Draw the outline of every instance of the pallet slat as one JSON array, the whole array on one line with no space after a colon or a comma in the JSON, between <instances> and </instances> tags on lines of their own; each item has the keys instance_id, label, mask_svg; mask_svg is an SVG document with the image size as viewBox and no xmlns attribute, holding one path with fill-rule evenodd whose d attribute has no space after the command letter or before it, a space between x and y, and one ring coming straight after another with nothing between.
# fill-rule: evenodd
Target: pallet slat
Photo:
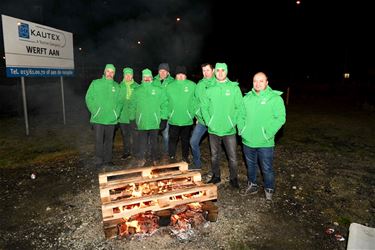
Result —
<instances>
[{"instance_id":1,"label":"pallet slat","mask_svg":"<svg viewBox=\"0 0 375 250\"><path fill-rule=\"evenodd\" d=\"M168 174L168 175L173 174L180 173L188 171L188 164L185 162L179 162L179 163L157 166L147 167L135 168L124 170L120 170L109 172L99 174L99 183L100 187L111 184L121 183L124 179L137 178L152 178L152 176L162 176ZM111 180L112 177L115 180ZM165 171L165 173L162 172Z\"/></svg>"},{"instance_id":2,"label":"pallet slat","mask_svg":"<svg viewBox=\"0 0 375 250\"><path fill-rule=\"evenodd\" d=\"M117 189L125 188L131 184L138 183L144 183L155 182L159 181L177 179L182 179L180 180L186 179L186 185L193 183L200 183L201 181L201 176L199 172L195 171L191 172L189 172L179 173L174 175L170 175L160 176L153 178L146 178L148 179L142 178L128 179L124 180L121 182L111 183L107 183L103 185L100 189L100 193L102 205L113 201L112 197L116 196L115 195L111 195L110 191Z\"/></svg>"},{"instance_id":3,"label":"pallet slat","mask_svg":"<svg viewBox=\"0 0 375 250\"><path fill-rule=\"evenodd\" d=\"M178 190L162 194L153 195L148 197L143 197L133 198L125 201L113 202L106 204L102 204L103 221L114 220L112 219L128 218L136 214L141 213L148 211L158 211L175 207L176 206L190 203L195 202L199 202L217 199L217 186L213 184L204 184L200 186ZM139 204L139 207L135 207L131 209L123 209L123 207L128 206L133 206ZM184 200L183 198L179 199L180 196L185 196ZM201 196L195 195L197 193L201 193ZM115 209L120 212L115 213L114 211ZM145 203L150 205L141 206ZM186 195L193 195L187 198Z\"/></svg>"}]
</instances>

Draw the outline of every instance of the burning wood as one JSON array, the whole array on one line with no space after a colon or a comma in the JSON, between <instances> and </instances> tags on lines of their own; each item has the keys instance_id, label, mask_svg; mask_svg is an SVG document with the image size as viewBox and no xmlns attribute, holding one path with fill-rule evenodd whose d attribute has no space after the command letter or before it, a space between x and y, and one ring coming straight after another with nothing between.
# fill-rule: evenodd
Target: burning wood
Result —
<instances>
[{"instance_id":1,"label":"burning wood","mask_svg":"<svg viewBox=\"0 0 375 250\"><path fill-rule=\"evenodd\" d=\"M115 201L118 200L131 198L158 194L189 187L192 187L196 185L192 181L191 177L187 178L173 179L163 180L145 183L138 183L140 184L131 183L123 187L110 190L111 201Z\"/></svg>"},{"instance_id":2,"label":"burning wood","mask_svg":"<svg viewBox=\"0 0 375 250\"><path fill-rule=\"evenodd\" d=\"M155 167L116 171L108 173L100 173L99 178L100 190L102 205L103 221L107 239L117 236L123 237L138 233L144 234L156 231L155 223L160 223L157 225L170 225L176 231L187 230L193 225L198 225L205 221L204 217L210 214L207 209L202 208L208 204L199 204L203 202L217 199L217 187L213 184L202 184L200 172L188 172L186 163L177 163L177 164ZM124 179L123 176L132 176ZM169 213L161 211L174 211ZM215 213L211 212L211 217Z\"/></svg>"},{"instance_id":3,"label":"burning wood","mask_svg":"<svg viewBox=\"0 0 375 250\"><path fill-rule=\"evenodd\" d=\"M121 237L127 237L133 235L137 233L144 234L151 234L155 232L159 227L158 221L159 217L150 212L146 212L148 213L143 213L132 216L129 220L125 220L117 225L118 229L118 236Z\"/></svg>"},{"instance_id":4,"label":"burning wood","mask_svg":"<svg viewBox=\"0 0 375 250\"><path fill-rule=\"evenodd\" d=\"M178 206L173 209L169 210L162 210L154 213L150 212L142 213L132 216L128 220L124 219L117 225L118 235L121 238L125 237L129 237L136 234L145 235L152 235L159 227L164 226L168 226L173 233L177 234L198 226L203 224L206 220L203 215L202 205L196 202Z\"/></svg>"}]
</instances>

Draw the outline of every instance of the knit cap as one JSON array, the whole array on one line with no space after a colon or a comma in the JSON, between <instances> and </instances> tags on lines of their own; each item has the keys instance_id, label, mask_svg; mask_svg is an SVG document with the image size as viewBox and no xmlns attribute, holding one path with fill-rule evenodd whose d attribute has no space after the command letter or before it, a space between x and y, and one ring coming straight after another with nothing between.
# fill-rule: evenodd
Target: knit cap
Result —
<instances>
[{"instance_id":1,"label":"knit cap","mask_svg":"<svg viewBox=\"0 0 375 250\"><path fill-rule=\"evenodd\" d=\"M108 69L110 69L115 72L115 70L116 70L114 65L112 64L106 64L105 69L104 71Z\"/></svg>"},{"instance_id":2,"label":"knit cap","mask_svg":"<svg viewBox=\"0 0 375 250\"><path fill-rule=\"evenodd\" d=\"M158 68L158 70L164 69L165 70L169 72L170 71L169 64L167 63L161 63Z\"/></svg>"},{"instance_id":3,"label":"knit cap","mask_svg":"<svg viewBox=\"0 0 375 250\"><path fill-rule=\"evenodd\" d=\"M142 72L142 78L148 76L152 77L152 73L151 70L150 70L146 68L146 70L145 68Z\"/></svg>"},{"instance_id":4,"label":"knit cap","mask_svg":"<svg viewBox=\"0 0 375 250\"><path fill-rule=\"evenodd\" d=\"M224 70L227 74L228 72L227 64L225 63L216 63L215 67L215 71L216 73L217 69L224 69Z\"/></svg>"},{"instance_id":5,"label":"knit cap","mask_svg":"<svg viewBox=\"0 0 375 250\"><path fill-rule=\"evenodd\" d=\"M134 69L127 67L123 69L123 73L124 75L128 74L133 75L133 70Z\"/></svg>"}]
</instances>

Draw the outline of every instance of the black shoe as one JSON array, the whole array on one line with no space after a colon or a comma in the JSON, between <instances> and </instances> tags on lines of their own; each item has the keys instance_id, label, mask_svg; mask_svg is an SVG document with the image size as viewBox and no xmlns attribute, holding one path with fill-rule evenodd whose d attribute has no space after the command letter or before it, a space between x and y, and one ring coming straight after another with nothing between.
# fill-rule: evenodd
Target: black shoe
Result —
<instances>
[{"instance_id":1,"label":"black shoe","mask_svg":"<svg viewBox=\"0 0 375 250\"><path fill-rule=\"evenodd\" d=\"M221 182L221 178L219 177L217 177L213 176L210 181L207 182L210 183L216 184Z\"/></svg>"},{"instance_id":2,"label":"black shoe","mask_svg":"<svg viewBox=\"0 0 375 250\"><path fill-rule=\"evenodd\" d=\"M189 159L190 158L183 158L182 161L187 162L185 163L190 164L191 163Z\"/></svg>"},{"instance_id":3,"label":"black shoe","mask_svg":"<svg viewBox=\"0 0 375 250\"><path fill-rule=\"evenodd\" d=\"M144 159L137 159L135 165L137 167L142 167L146 166L146 160Z\"/></svg>"},{"instance_id":4,"label":"black shoe","mask_svg":"<svg viewBox=\"0 0 375 250\"><path fill-rule=\"evenodd\" d=\"M176 156L170 156L169 158L169 162L170 164L175 163L177 163L177 161L175 157Z\"/></svg>"},{"instance_id":5,"label":"black shoe","mask_svg":"<svg viewBox=\"0 0 375 250\"><path fill-rule=\"evenodd\" d=\"M230 182L231 187L238 189L239 189L239 185L238 180L236 177L235 179L231 179Z\"/></svg>"},{"instance_id":6,"label":"black shoe","mask_svg":"<svg viewBox=\"0 0 375 250\"><path fill-rule=\"evenodd\" d=\"M106 162L108 163L104 163L103 166L106 167L110 167L114 166L113 162Z\"/></svg>"},{"instance_id":7,"label":"black shoe","mask_svg":"<svg viewBox=\"0 0 375 250\"><path fill-rule=\"evenodd\" d=\"M131 156L129 153L126 153L122 155L121 158L123 160L125 160Z\"/></svg>"}]
</instances>

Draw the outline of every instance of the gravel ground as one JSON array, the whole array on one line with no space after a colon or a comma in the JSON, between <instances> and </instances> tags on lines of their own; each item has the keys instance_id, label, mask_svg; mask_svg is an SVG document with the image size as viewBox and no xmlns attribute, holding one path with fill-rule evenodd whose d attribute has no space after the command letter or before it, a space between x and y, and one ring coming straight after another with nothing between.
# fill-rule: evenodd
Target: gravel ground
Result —
<instances>
[{"instance_id":1,"label":"gravel ground","mask_svg":"<svg viewBox=\"0 0 375 250\"><path fill-rule=\"evenodd\" d=\"M0 215L0 249L281 249L346 249L350 221L375 227L375 205L373 197L375 190L375 144L373 126L375 122L374 114L359 112L341 115L333 111L317 112L313 110L305 112L299 107L289 107L288 112L288 120L275 150L275 164L277 189L272 204L265 203L263 190L256 195L243 197L225 181L218 186L218 199L216 204L219 208L218 222L208 222L198 228L194 229L187 239L179 239L166 228L160 229L152 235L118 240L114 239L108 240L104 238L97 173L93 168L92 155L90 151L69 158L12 168L0 168ZM121 145L115 144L114 162L117 166L104 171L130 168L129 162L119 160ZM240 146L238 148L240 180L241 187L246 184L246 174ZM209 153L207 139L202 144L204 165L202 175L209 171ZM333 228L344 237L345 241L337 241L334 236L325 234L326 227ZM221 164L224 180L228 175L227 162L223 160ZM37 174L35 179L30 178L31 173Z\"/></svg>"}]
</instances>

